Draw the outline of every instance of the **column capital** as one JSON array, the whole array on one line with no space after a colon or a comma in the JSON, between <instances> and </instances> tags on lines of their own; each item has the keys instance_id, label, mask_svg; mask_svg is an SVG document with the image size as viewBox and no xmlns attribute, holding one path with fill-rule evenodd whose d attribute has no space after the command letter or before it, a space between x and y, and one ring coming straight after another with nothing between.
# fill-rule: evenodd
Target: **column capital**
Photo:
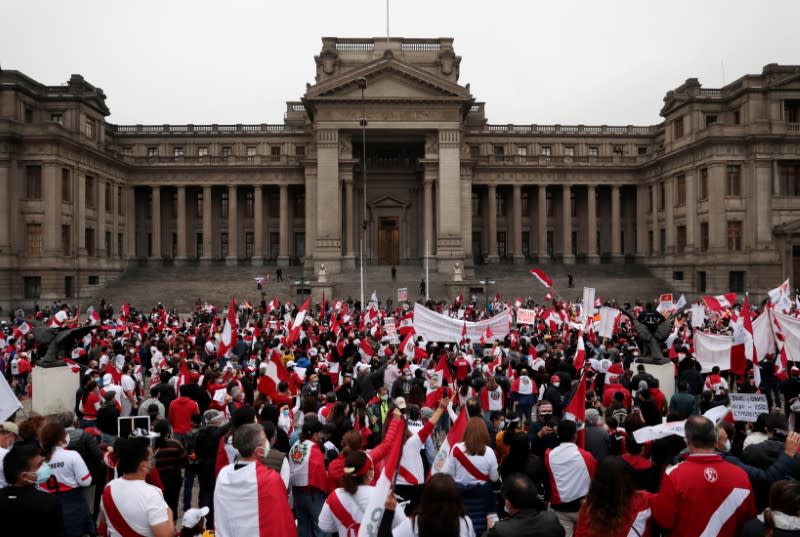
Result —
<instances>
[{"instance_id":1,"label":"column capital","mask_svg":"<svg viewBox=\"0 0 800 537\"><path fill-rule=\"evenodd\" d=\"M460 149L461 137L461 131L456 129L442 129L438 131L439 137L439 148L446 147L456 147Z\"/></svg>"},{"instance_id":2,"label":"column capital","mask_svg":"<svg viewBox=\"0 0 800 537\"><path fill-rule=\"evenodd\" d=\"M317 148L336 148L338 151L339 145L338 129L323 128L316 131Z\"/></svg>"}]
</instances>

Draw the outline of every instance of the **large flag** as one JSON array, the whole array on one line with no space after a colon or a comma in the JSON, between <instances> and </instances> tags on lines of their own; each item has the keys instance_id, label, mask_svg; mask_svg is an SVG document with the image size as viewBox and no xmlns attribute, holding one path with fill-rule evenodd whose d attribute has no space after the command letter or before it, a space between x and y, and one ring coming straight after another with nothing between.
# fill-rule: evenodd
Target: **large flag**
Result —
<instances>
[{"instance_id":1,"label":"large flag","mask_svg":"<svg viewBox=\"0 0 800 537\"><path fill-rule=\"evenodd\" d=\"M17 342L23 339L31 330L30 326L27 322L23 321L12 330L12 335Z\"/></svg>"},{"instance_id":2,"label":"large flag","mask_svg":"<svg viewBox=\"0 0 800 537\"><path fill-rule=\"evenodd\" d=\"M375 355L375 352L371 345L364 339L360 339L359 352L362 357L369 360Z\"/></svg>"},{"instance_id":3,"label":"large flag","mask_svg":"<svg viewBox=\"0 0 800 537\"><path fill-rule=\"evenodd\" d=\"M286 341L287 345L290 345L296 341L300 334L302 324L304 320L307 310L310 305L311 300L309 297L302 305L299 309L292 324L291 329Z\"/></svg>"},{"instance_id":4,"label":"large flag","mask_svg":"<svg viewBox=\"0 0 800 537\"><path fill-rule=\"evenodd\" d=\"M279 356L278 356L266 362L266 366L260 366L263 368L259 377L258 384L258 391L272 397L277 391L278 384L282 381L287 382L291 394L296 395L298 391L296 384L288 372Z\"/></svg>"},{"instance_id":5,"label":"large flag","mask_svg":"<svg viewBox=\"0 0 800 537\"><path fill-rule=\"evenodd\" d=\"M531 269L530 274L536 278L544 287L548 288L552 288L552 280L548 277L546 273L540 269Z\"/></svg>"},{"instance_id":6,"label":"large flag","mask_svg":"<svg viewBox=\"0 0 800 537\"><path fill-rule=\"evenodd\" d=\"M384 514L386 499L393 486L395 475L399 468L402 451L403 441L392 442L384 462L383 467L372 492L370 493L368 502L364 510L357 537L377 537L378 529ZM404 432L399 437L403 438Z\"/></svg>"},{"instance_id":7,"label":"large flag","mask_svg":"<svg viewBox=\"0 0 800 537\"><path fill-rule=\"evenodd\" d=\"M575 369L579 372L583 369L586 357L585 346L583 336L583 330L579 330L576 351L573 361L573 365Z\"/></svg>"},{"instance_id":8,"label":"large flag","mask_svg":"<svg viewBox=\"0 0 800 537\"><path fill-rule=\"evenodd\" d=\"M586 401L586 389L585 372L581 372L576 390L571 400L565 409L564 417L575 422L577 426L578 436L576 443L580 448L584 448L584 436Z\"/></svg>"},{"instance_id":9,"label":"large flag","mask_svg":"<svg viewBox=\"0 0 800 537\"><path fill-rule=\"evenodd\" d=\"M465 407L462 406L459 415L452 425L448 434L437 453L430 470L431 475L442 472L445 463L452 449L457 443L461 442L468 422L468 416Z\"/></svg>"},{"instance_id":10,"label":"large flag","mask_svg":"<svg viewBox=\"0 0 800 537\"><path fill-rule=\"evenodd\" d=\"M414 334L413 329L407 333L401 344L401 351L409 360L413 360L415 357L416 346L414 340Z\"/></svg>"},{"instance_id":11,"label":"large flag","mask_svg":"<svg viewBox=\"0 0 800 537\"><path fill-rule=\"evenodd\" d=\"M744 334L744 351L745 359L752 362L754 370L754 378L757 387L761 382L760 371L755 343L755 338L750 311L749 301L749 297L746 293L742 311Z\"/></svg>"},{"instance_id":12,"label":"large flag","mask_svg":"<svg viewBox=\"0 0 800 537\"><path fill-rule=\"evenodd\" d=\"M736 302L737 297L736 293L725 293L727 294L712 296L703 296L702 299L708 309L715 312L721 312L726 309L732 308Z\"/></svg>"},{"instance_id":13,"label":"large flag","mask_svg":"<svg viewBox=\"0 0 800 537\"><path fill-rule=\"evenodd\" d=\"M22 405L7 382L4 375L0 375L0 421L6 421L9 417L22 408Z\"/></svg>"},{"instance_id":14,"label":"large flag","mask_svg":"<svg viewBox=\"0 0 800 537\"><path fill-rule=\"evenodd\" d=\"M236 303L235 298L232 298L228 308L226 319L221 335L217 353L217 357L223 357L229 351L235 347L236 343L237 322L236 309Z\"/></svg>"},{"instance_id":15,"label":"large flag","mask_svg":"<svg viewBox=\"0 0 800 537\"><path fill-rule=\"evenodd\" d=\"M448 365L445 358L445 354L441 354L439 360L433 370L428 370L428 382L425 406L430 408L434 408L442 397L444 392L444 388L452 382L452 376Z\"/></svg>"}]
</instances>

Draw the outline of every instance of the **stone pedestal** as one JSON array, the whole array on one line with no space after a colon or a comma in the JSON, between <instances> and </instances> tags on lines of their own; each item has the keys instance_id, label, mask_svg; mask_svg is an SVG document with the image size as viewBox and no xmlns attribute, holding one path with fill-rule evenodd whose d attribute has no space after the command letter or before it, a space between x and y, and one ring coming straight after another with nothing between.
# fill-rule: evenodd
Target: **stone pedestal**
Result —
<instances>
[{"instance_id":1,"label":"stone pedestal","mask_svg":"<svg viewBox=\"0 0 800 537\"><path fill-rule=\"evenodd\" d=\"M75 394L79 386L79 373L73 373L70 367L65 366L47 368L41 367L34 367L32 373L33 394L32 403L32 411L42 415L46 415L68 411L73 409L75 404Z\"/></svg>"},{"instance_id":2,"label":"stone pedestal","mask_svg":"<svg viewBox=\"0 0 800 537\"><path fill-rule=\"evenodd\" d=\"M480 293L482 296L485 285L481 284L479 280L464 279L460 281L448 281L444 283L447 291L446 294L448 301L453 301L458 294L463 295L464 301L465 304L469 302L472 296L471 289L481 289Z\"/></svg>"},{"instance_id":3,"label":"stone pedestal","mask_svg":"<svg viewBox=\"0 0 800 537\"><path fill-rule=\"evenodd\" d=\"M333 300L335 284L331 282L324 282L306 281L302 285L298 282L290 285L291 298L293 302L302 303L308 295L301 295L297 293L302 289L306 289L310 291L310 296L312 300L312 304L321 303L323 293L325 294L326 302L330 303Z\"/></svg>"}]
</instances>

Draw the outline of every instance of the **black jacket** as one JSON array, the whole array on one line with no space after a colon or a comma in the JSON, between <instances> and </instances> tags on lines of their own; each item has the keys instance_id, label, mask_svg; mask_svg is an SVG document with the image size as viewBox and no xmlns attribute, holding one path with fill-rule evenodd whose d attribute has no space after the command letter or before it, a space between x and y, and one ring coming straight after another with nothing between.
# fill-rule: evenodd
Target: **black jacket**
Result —
<instances>
[{"instance_id":1,"label":"black jacket","mask_svg":"<svg viewBox=\"0 0 800 537\"><path fill-rule=\"evenodd\" d=\"M115 404L113 403L105 403L98 409L96 426L99 430L107 435L116 436L118 435L118 418L120 417L120 413Z\"/></svg>"},{"instance_id":2,"label":"black jacket","mask_svg":"<svg viewBox=\"0 0 800 537\"><path fill-rule=\"evenodd\" d=\"M762 442L748 446L742 453L740 459L745 463L763 469L768 469L784 451L784 442L769 438Z\"/></svg>"},{"instance_id":3,"label":"black jacket","mask_svg":"<svg viewBox=\"0 0 800 537\"><path fill-rule=\"evenodd\" d=\"M3 535L21 535L60 537L65 535L61 500L57 495L45 493L38 490L33 486L21 487L14 487L8 486L0 490L0 518L3 522L2 531Z\"/></svg>"},{"instance_id":4,"label":"black jacket","mask_svg":"<svg viewBox=\"0 0 800 537\"><path fill-rule=\"evenodd\" d=\"M525 537L529 536L546 537L565 537L565 532L554 512L540 511L533 509L529 509L520 512L506 519L497 522L491 529L487 529L483 534L483 537Z\"/></svg>"}]
</instances>

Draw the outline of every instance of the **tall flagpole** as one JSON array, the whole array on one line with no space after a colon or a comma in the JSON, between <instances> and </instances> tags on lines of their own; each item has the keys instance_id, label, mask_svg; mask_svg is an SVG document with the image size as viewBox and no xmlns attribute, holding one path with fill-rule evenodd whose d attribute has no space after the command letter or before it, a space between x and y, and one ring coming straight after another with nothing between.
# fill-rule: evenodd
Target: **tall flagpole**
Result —
<instances>
[{"instance_id":1,"label":"tall flagpole","mask_svg":"<svg viewBox=\"0 0 800 537\"><path fill-rule=\"evenodd\" d=\"M389 12L390 4L389 6L390 0L386 0L386 34L387 42L389 41L390 35L390 25L389 23L390 21L389 16L390 18Z\"/></svg>"}]
</instances>

